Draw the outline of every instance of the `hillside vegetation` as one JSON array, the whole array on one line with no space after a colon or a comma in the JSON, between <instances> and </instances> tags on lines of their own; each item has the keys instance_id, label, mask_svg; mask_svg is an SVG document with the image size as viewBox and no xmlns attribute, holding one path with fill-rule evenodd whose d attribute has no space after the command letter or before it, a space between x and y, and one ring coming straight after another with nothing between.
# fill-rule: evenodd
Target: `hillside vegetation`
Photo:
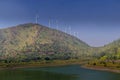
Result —
<instances>
[{"instance_id":1,"label":"hillside vegetation","mask_svg":"<svg viewBox=\"0 0 120 80\"><path fill-rule=\"evenodd\" d=\"M118 72L120 73L120 39L117 40L112 42L102 47L96 48L98 49L96 52L94 47L94 51L97 53L92 55L94 56L92 57L93 59L91 61L90 60L86 66L91 67L93 67L93 69L104 70L108 69L107 70L109 71Z\"/></svg>"},{"instance_id":2,"label":"hillside vegetation","mask_svg":"<svg viewBox=\"0 0 120 80\"><path fill-rule=\"evenodd\" d=\"M62 59L84 58L85 57L91 56L91 52L92 48L89 45L75 37L66 33L53 29L38 24L28 23L29 24L24 24L8 28L4 29L0 29L0 59L1 61L10 62L14 62L14 61L18 62L22 61L22 62L26 61L25 62L33 60L43 60Z\"/></svg>"},{"instance_id":3,"label":"hillside vegetation","mask_svg":"<svg viewBox=\"0 0 120 80\"><path fill-rule=\"evenodd\" d=\"M52 29L48 27L38 24L29 23L27 24L23 24L11 27L4 29L0 29L0 68L9 68L18 67L41 66L49 66L58 65L77 64L83 64L89 67L98 68L107 68L117 70L115 69L120 70L120 39L117 40L113 42L102 47L92 47L87 44L74 36L71 35L55 29Z\"/></svg>"},{"instance_id":4,"label":"hillside vegetation","mask_svg":"<svg viewBox=\"0 0 120 80\"><path fill-rule=\"evenodd\" d=\"M113 60L119 60L120 58L120 39L119 39L115 41L113 41L113 42L109 44L104 46L103 48L102 46L101 53L100 52L101 56L102 59Z\"/></svg>"}]
</instances>

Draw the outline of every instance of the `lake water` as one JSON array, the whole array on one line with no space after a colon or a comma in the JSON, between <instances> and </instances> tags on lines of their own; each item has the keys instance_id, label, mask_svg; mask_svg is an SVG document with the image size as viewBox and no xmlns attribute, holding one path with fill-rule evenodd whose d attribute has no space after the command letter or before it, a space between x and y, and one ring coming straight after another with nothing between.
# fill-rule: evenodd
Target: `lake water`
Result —
<instances>
[{"instance_id":1,"label":"lake water","mask_svg":"<svg viewBox=\"0 0 120 80\"><path fill-rule=\"evenodd\" d=\"M1 70L0 73L0 80L120 80L120 74L116 73L101 71L94 70L84 69L82 68L78 65L71 65L67 66L53 67L37 68L27 68L15 70Z\"/></svg>"}]
</instances>

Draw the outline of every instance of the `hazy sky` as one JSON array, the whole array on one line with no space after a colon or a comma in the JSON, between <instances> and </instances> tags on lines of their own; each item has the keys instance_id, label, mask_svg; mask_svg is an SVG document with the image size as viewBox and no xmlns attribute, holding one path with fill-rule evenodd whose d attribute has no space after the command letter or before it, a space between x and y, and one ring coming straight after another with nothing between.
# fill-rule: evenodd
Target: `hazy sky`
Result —
<instances>
[{"instance_id":1,"label":"hazy sky","mask_svg":"<svg viewBox=\"0 0 120 80\"><path fill-rule=\"evenodd\" d=\"M40 17L38 21L40 24L48 26L48 21L50 18L52 28L56 28L56 19L58 22L58 29L62 30L66 29L70 25L72 30L72 34L74 32L78 32L79 34L79 38L87 43L92 46L102 46L112 41L120 38L120 0L0 0L0 28L10 27L11 26L25 23L34 22L35 22L35 15L38 14L39 14L39 18Z\"/></svg>"}]
</instances>

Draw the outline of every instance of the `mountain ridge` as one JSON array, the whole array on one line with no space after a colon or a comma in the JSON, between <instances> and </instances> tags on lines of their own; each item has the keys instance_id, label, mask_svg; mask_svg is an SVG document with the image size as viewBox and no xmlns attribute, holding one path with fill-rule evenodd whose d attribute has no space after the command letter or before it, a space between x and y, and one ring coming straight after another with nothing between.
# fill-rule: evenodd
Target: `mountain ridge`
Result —
<instances>
[{"instance_id":1,"label":"mountain ridge","mask_svg":"<svg viewBox=\"0 0 120 80\"><path fill-rule=\"evenodd\" d=\"M83 55L88 56L86 55L91 55L87 53L87 52L90 47L89 45L75 37L69 34L62 32L58 30L49 28L50 27L43 26L39 24L29 23L25 24L21 24L13 27L11 27L4 29L0 29L0 49L0 59L3 60L5 59L10 60L16 60L14 59L22 60L38 58L39 56L40 60L43 56L44 58L49 56L52 59L61 59L74 58L78 58Z\"/></svg>"},{"instance_id":2,"label":"mountain ridge","mask_svg":"<svg viewBox=\"0 0 120 80\"><path fill-rule=\"evenodd\" d=\"M27 24L22 24L4 29L0 29L0 60L17 61L23 61L38 60L42 60L46 58L46 57L50 59L78 59L97 58L102 59L100 58L106 57L106 59L120 59L120 39L114 41L102 47L92 47L88 45L88 44L81 40L76 37L61 31L44 26L39 24L31 23L25 23Z\"/></svg>"}]
</instances>

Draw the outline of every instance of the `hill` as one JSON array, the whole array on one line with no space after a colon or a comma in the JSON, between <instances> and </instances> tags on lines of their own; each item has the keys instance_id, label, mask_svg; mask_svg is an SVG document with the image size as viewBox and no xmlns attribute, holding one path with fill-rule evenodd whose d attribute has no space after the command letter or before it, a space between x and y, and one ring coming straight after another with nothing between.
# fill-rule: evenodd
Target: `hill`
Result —
<instances>
[{"instance_id":1,"label":"hill","mask_svg":"<svg viewBox=\"0 0 120 80\"><path fill-rule=\"evenodd\" d=\"M91 67L93 69L102 70L106 70L116 72L120 72L120 39L117 40L112 42L102 47L96 48L97 51L96 52L94 47L93 51L97 54L95 56L93 53L93 56L91 60L90 60L86 66L89 68Z\"/></svg>"},{"instance_id":2,"label":"hill","mask_svg":"<svg viewBox=\"0 0 120 80\"><path fill-rule=\"evenodd\" d=\"M104 57L106 59L112 60L116 60L120 59L120 39L119 39L117 40L116 40L108 44L101 48L101 54L100 52L102 59Z\"/></svg>"},{"instance_id":3,"label":"hill","mask_svg":"<svg viewBox=\"0 0 120 80\"><path fill-rule=\"evenodd\" d=\"M53 29L49 28L45 26L43 26L39 24L27 23L29 24L23 24L8 28L4 29L0 29L0 59L1 61L5 60L10 61L26 61L35 60L52 59L62 59L79 58L83 58L85 56L89 56L89 49L92 49L89 46L89 45L75 37L66 33Z\"/></svg>"}]
</instances>

